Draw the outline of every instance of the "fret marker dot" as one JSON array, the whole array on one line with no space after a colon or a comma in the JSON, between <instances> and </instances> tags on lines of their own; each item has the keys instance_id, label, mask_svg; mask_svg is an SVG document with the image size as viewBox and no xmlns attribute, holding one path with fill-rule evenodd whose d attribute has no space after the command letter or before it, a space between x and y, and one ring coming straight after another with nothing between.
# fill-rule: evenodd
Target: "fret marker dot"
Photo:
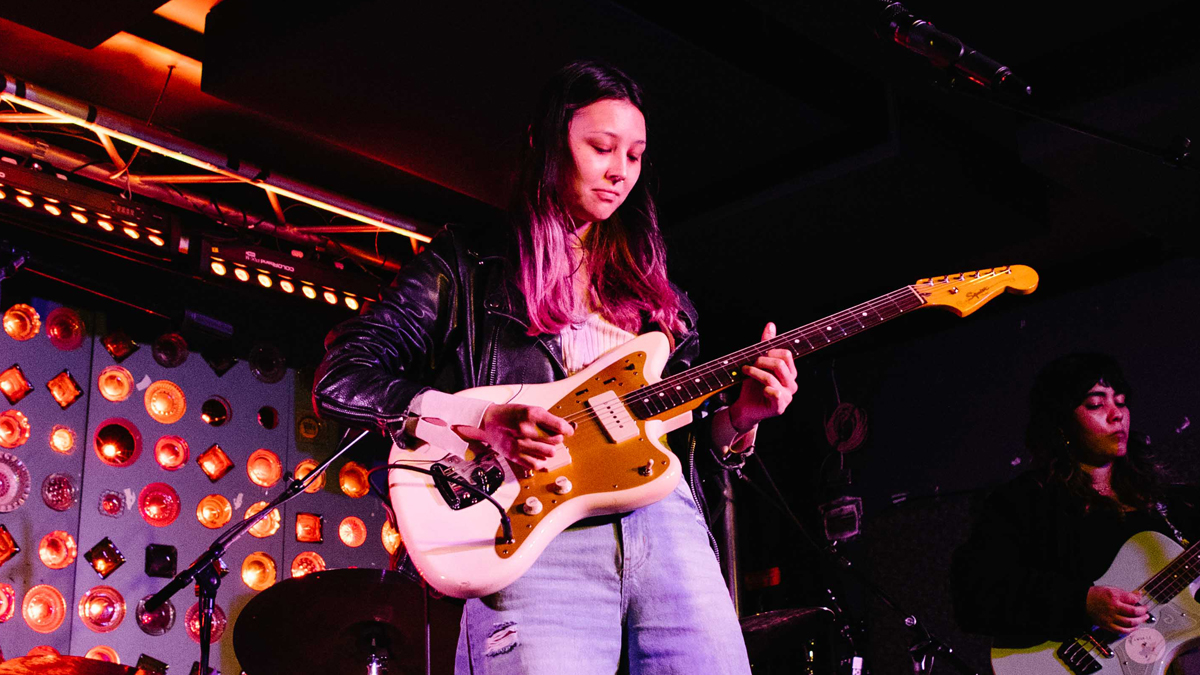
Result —
<instances>
[{"instance_id":1,"label":"fret marker dot","mask_svg":"<svg viewBox=\"0 0 1200 675\"><path fill-rule=\"evenodd\" d=\"M701 379L697 378L693 381L696 383L700 383L700 380Z\"/></svg>"},{"instance_id":2,"label":"fret marker dot","mask_svg":"<svg viewBox=\"0 0 1200 675\"><path fill-rule=\"evenodd\" d=\"M681 386L678 385L674 388L677 390L681 390Z\"/></svg>"},{"instance_id":3,"label":"fret marker dot","mask_svg":"<svg viewBox=\"0 0 1200 675\"><path fill-rule=\"evenodd\" d=\"M831 331L832 327L831 326L827 326L827 331Z\"/></svg>"},{"instance_id":4,"label":"fret marker dot","mask_svg":"<svg viewBox=\"0 0 1200 675\"><path fill-rule=\"evenodd\" d=\"M862 315L862 316L866 317L868 314L867 312L863 312Z\"/></svg>"}]
</instances>

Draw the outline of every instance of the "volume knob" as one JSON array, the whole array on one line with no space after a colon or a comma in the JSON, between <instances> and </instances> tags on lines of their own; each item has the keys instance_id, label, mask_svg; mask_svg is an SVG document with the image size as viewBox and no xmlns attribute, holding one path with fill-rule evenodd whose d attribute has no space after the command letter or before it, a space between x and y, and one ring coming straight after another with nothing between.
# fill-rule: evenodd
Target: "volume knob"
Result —
<instances>
[{"instance_id":1,"label":"volume knob","mask_svg":"<svg viewBox=\"0 0 1200 675\"><path fill-rule=\"evenodd\" d=\"M542 511L543 505L541 501L536 497L531 496L525 500L523 510L526 515L536 515Z\"/></svg>"},{"instance_id":2,"label":"volume knob","mask_svg":"<svg viewBox=\"0 0 1200 675\"><path fill-rule=\"evenodd\" d=\"M563 495L571 492L573 487L571 481L565 476L559 476L555 481L550 488L551 490L557 494Z\"/></svg>"}]
</instances>

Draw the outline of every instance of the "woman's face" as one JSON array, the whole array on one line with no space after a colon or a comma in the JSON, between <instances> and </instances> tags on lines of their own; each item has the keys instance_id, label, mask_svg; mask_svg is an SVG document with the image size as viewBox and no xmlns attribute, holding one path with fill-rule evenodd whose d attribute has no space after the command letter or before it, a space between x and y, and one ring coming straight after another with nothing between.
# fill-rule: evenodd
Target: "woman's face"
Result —
<instances>
[{"instance_id":1,"label":"woman's face","mask_svg":"<svg viewBox=\"0 0 1200 675\"><path fill-rule=\"evenodd\" d=\"M642 155L646 146L646 132L644 116L638 108L626 100L604 99L577 110L569 123L568 142L573 158L574 169L568 177L566 198L568 211L577 227L608 219L625 200L640 176Z\"/></svg>"},{"instance_id":2,"label":"woman's face","mask_svg":"<svg viewBox=\"0 0 1200 675\"><path fill-rule=\"evenodd\" d=\"M1098 383L1089 390L1082 403L1074 409L1074 417L1078 425L1077 436L1082 446L1079 453L1079 460L1092 465L1102 466L1126 454L1130 425L1130 416L1125 400L1125 395L1116 393L1109 385Z\"/></svg>"}]
</instances>

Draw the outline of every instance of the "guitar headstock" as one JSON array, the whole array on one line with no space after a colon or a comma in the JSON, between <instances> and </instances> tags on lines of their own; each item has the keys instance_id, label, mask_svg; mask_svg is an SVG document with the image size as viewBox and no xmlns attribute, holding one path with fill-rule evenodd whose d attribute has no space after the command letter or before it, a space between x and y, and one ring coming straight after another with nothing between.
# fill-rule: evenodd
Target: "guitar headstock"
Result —
<instances>
[{"instance_id":1,"label":"guitar headstock","mask_svg":"<svg viewBox=\"0 0 1200 675\"><path fill-rule=\"evenodd\" d=\"M1039 278L1035 270L1023 264L978 270L950 275L921 279L910 287L924 299L927 305L944 307L961 317L968 315L1001 293L1028 294L1036 290Z\"/></svg>"}]
</instances>

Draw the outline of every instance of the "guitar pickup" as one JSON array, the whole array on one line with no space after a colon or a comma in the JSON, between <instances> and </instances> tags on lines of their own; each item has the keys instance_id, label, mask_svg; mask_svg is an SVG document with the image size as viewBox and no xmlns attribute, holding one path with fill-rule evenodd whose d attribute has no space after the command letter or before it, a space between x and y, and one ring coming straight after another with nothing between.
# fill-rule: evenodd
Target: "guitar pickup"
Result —
<instances>
[{"instance_id":1,"label":"guitar pickup","mask_svg":"<svg viewBox=\"0 0 1200 675\"><path fill-rule=\"evenodd\" d=\"M640 433L636 423L631 414L613 390L608 390L603 393L588 399L587 403L596 415L608 436L617 443L637 437Z\"/></svg>"}]
</instances>

